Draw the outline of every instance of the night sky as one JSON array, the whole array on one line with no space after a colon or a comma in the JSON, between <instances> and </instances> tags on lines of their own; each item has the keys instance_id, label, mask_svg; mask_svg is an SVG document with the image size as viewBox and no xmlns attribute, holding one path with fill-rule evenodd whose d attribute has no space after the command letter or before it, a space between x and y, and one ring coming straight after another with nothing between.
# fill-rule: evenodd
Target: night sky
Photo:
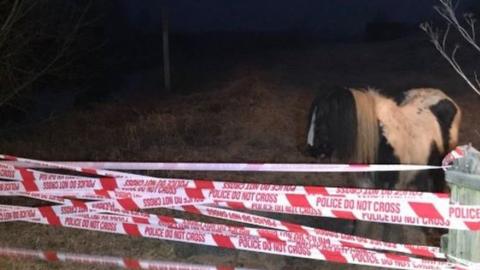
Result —
<instances>
[{"instance_id":1,"label":"night sky","mask_svg":"<svg viewBox=\"0 0 480 270\"><path fill-rule=\"evenodd\" d=\"M330 34L334 32L346 37L360 34L364 29L366 23L375 19L380 19L397 22L416 23L432 17L433 13L432 5L439 3L435 0L303 0L296 1L286 0L193 0L160 1L156 0L131 1L126 0L119 0L124 14L128 19L128 23L139 31L144 32L155 32L161 27L161 6L167 6L169 11L171 30L175 32L202 32L211 31L234 32L297 32ZM463 0L462 6L468 6L473 0Z\"/></svg>"}]
</instances>

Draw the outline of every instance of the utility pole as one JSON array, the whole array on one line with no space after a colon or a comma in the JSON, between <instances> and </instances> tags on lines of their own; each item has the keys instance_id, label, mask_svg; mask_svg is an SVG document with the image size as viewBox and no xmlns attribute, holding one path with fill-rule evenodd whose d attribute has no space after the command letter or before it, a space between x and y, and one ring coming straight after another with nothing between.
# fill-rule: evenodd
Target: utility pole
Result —
<instances>
[{"instance_id":1,"label":"utility pole","mask_svg":"<svg viewBox=\"0 0 480 270\"><path fill-rule=\"evenodd\" d=\"M162 30L163 52L163 59L164 81L164 87L167 92L171 92L171 87L170 66L170 62L169 41L169 31L168 12L166 7L162 7Z\"/></svg>"}]
</instances>

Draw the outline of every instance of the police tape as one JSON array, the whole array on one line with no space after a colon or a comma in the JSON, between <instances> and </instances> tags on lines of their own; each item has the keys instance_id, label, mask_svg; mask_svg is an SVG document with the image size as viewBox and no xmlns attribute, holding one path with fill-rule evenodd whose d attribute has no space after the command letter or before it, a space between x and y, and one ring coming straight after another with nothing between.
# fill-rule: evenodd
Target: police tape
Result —
<instances>
[{"instance_id":1,"label":"police tape","mask_svg":"<svg viewBox=\"0 0 480 270\"><path fill-rule=\"evenodd\" d=\"M91 264L103 266L108 266L119 267L129 269L134 269L181 270L254 270L251 269L227 266L213 266L183 263L170 261L148 260L125 257L101 256L97 256L85 254L71 253L48 250L35 250L5 247L0 247L0 256L16 259L29 258L43 260L50 262L69 262L85 264Z\"/></svg>"},{"instance_id":2,"label":"police tape","mask_svg":"<svg viewBox=\"0 0 480 270\"><path fill-rule=\"evenodd\" d=\"M442 161L442 166L444 169L444 170L454 163L455 160L459 159L464 157L466 151L468 151L468 148L472 146L457 146L457 147L446 155Z\"/></svg>"},{"instance_id":3,"label":"police tape","mask_svg":"<svg viewBox=\"0 0 480 270\"><path fill-rule=\"evenodd\" d=\"M162 189L156 192L145 192L143 186L123 186L126 190L114 191L118 184L110 181L106 184L101 181L105 179L93 180L74 180L45 181L39 182L34 190L38 190L38 186L45 187L58 187L61 191L64 185L68 189L72 187L71 183L83 190L90 188L113 188L113 194L127 194L127 196L113 201L117 208L128 210L162 207L199 203L224 202L245 203L256 210L273 211L288 211L288 209L311 209L310 215L363 220L369 221L408 225L467 230L480 230L480 206L450 205L448 198L439 197L434 195L428 200L419 200L407 198L403 196L379 195L360 198L349 198L341 196L326 196L321 193L317 194L299 194L282 192L237 190L233 189L227 190L188 188L177 188L168 190ZM23 183L23 190L20 187L23 182L14 182L12 183L0 183L11 186L17 184L16 188L4 187L4 189L24 191L27 185ZM88 188L75 183L84 183L85 181L89 183ZM138 195L128 197L129 192ZM362 193L350 193L354 196ZM308 214L305 210L302 214Z\"/></svg>"},{"instance_id":4,"label":"police tape","mask_svg":"<svg viewBox=\"0 0 480 270\"><path fill-rule=\"evenodd\" d=\"M124 190L110 192L111 196L116 198L118 193L125 195L116 201L117 207L129 210L182 205L197 203L225 202L246 204L255 210L274 211L284 212L291 210L302 210L302 214L308 214L318 216L344 218L387 223L467 230L480 230L480 207L476 206L456 205L450 205L447 198L432 200L413 200L401 196L397 197L388 196L378 197L374 196L361 198L351 198L339 196L325 196L321 194L300 194L281 192L277 193L239 190L224 190L189 188L177 188L166 192L162 190L158 192L146 192L142 189L138 190L135 186L131 186L126 193ZM109 195L108 191L92 190L97 193L102 192ZM138 196L128 196L129 192Z\"/></svg>"},{"instance_id":5,"label":"police tape","mask_svg":"<svg viewBox=\"0 0 480 270\"><path fill-rule=\"evenodd\" d=\"M172 196L172 194L167 195L163 194L159 198L159 194L148 194L148 192L140 192L135 190L126 192L117 190L113 189L114 190L104 190L100 192L106 194L107 194L111 197L115 198L116 197L121 197L123 201L123 204L129 206L122 208L122 203L118 203L118 200L109 199L108 203L104 201L95 203L104 203L104 205L108 205L108 207L94 209L98 211L102 210L107 212L108 208L121 207L120 211L124 211L123 215L124 214L128 214L126 209L133 209L145 207L141 205L142 201L140 198L147 196L147 198L143 198L143 204L145 204L145 199L156 200L160 201L167 196ZM199 189L197 185L196 188L177 188L175 192L175 196L179 195L178 201L187 199L189 200L194 199L198 200L196 203L204 203L210 201L205 198L200 199L198 194L203 194L204 197L204 192L210 191L210 193L218 191L225 192L225 190L219 190L213 189L207 190L211 187L212 183L199 181L192 181L196 184L199 183L207 189ZM108 177L108 181L111 183L113 177L111 176L118 177L131 177L131 174L120 173L104 171L100 170L94 170L82 168L73 168L69 167L67 168L62 165L57 166L55 165L52 167L59 168L73 170L80 172L86 172L92 174ZM62 224L58 220L65 218L82 218L88 220L94 219L98 221L99 215L97 214L94 215L81 212L75 212L65 213L60 210L60 216L58 216L57 225ZM325 242L321 247L328 252L334 252L340 250L344 251L349 249L348 245L342 246L336 244L334 247L330 247L330 241L325 248ZM188 207L184 204L180 203L176 204L171 202L171 201L175 201L174 197L169 197L171 198L169 203L163 203L155 202L161 207L170 207L174 208L181 205L185 205L184 207ZM376 259L370 259L367 265L374 265L377 261L381 261L383 255L381 254L377 257L373 256L367 252L361 256L371 258L375 257ZM272 237L276 237L275 240L278 241L284 241L279 237L292 237L288 234L284 233L279 236L278 234L274 234L270 232L266 233L263 231L264 236L266 235ZM253 201L239 202L234 200L224 202L228 205L242 205L240 206L245 207ZM12 211L20 211L20 209L16 209L12 208L4 207L0 214L10 213L10 216ZM308 246L308 241L302 241L290 241L297 246L299 245L303 246ZM227 237L232 237L236 238L240 237L254 237L255 235L251 236L256 232L252 231L250 235L246 236L245 235L241 236L233 235L221 235ZM263 192L264 193L272 193L267 187L271 188L271 185L266 185L262 186L258 186L253 189L260 189L263 187L267 192ZM36 195L41 195L45 198L55 198L55 196L51 194L41 194L46 192L42 191ZM25 221L40 220L44 219L47 217L43 216L41 217L36 217L26 218ZM360 192L360 195L365 196L369 196L374 198L378 200L378 196L374 194L374 195L371 194L369 195L364 192ZM383 265L383 267L403 267L397 262L393 262L390 266ZM193 230L198 233L201 227L196 227L192 225L190 227L186 227L189 230ZM84 189L78 189L85 192L85 196L92 192L92 188L86 188ZM286 191L280 189L278 192L274 192L273 193L277 193L281 195L285 195L284 192ZM298 201L298 196L305 196L302 194L288 194L293 195ZM124 223L127 224L133 224L139 226L143 225L135 223L135 220L128 220L134 223ZM100 196L97 189L94 194L98 196L97 198L99 199L103 196ZM442 265L441 268L444 269L444 267L452 268L452 265ZM272 241L268 237L260 238L259 238L263 240ZM349 193L353 193L357 195L358 192L352 189ZM357 250L354 250L355 254L360 254L361 251ZM412 267L410 268L404 268L407 269L414 269L415 267L411 265L405 267ZM119 220L126 221L122 219L115 219L114 222L120 222ZM58 195L62 195L62 190L56 190L56 192L61 193ZM6 166L1 168L7 167L7 169L11 169L10 165L4 165ZM61 176L57 176L59 177L53 179L66 180L61 178ZM139 178L143 181L149 177ZM359 245L355 246L355 245L350 243L350 247L351 246L359 247ZM135 199L139 200L140 204L136 203ZM194 207L199 207L199 205L195 203ZM13 180L24 180L23 178L21 179L10 179ZM304 208L302 207L292 206L295 208ZM182 194L177 194L178 189ZM387 254L390 259L393 256ZM42 179L47 182L48 182L48 179ZM31 174L30 176L29 180L32 180ZM68 180L73 180L70 176ZM258 202L255 204L261 204L265 202L259 203ZM120 214L119 212L113 211L115 213ZM23 169L25 173L28 170ZM26 211L26 209L21 209L22 211ZM392 264L396 264L396 266L391 266ZM344 240L344 244L349 242L345 241ZM403 257L401 260L406 261ZM259 194L263 194L261 192L257 192ZM224 192L222 196L226 196ZM50 222L48 219L48 217L46 222ZM318 249L318 245L314 248ZM14 171L17 168L13 167ZM193 183L188 180L188 183ZM285 209L289 208L286 205ZM245 192L252 192L250 191L244 191ZM127 195L131 192L131 195ZM189 203L193 203L190 200ZM117 201L117 204L113 203ZM261 207L269 208L265 206ZM230 230L229 233L233 233ZM439 199L438 195L436 198ZM181 229L185 230L185 226L184 228ZM84 178L80 180L85 180ZM215 184L213 186L215 189ZM187 206L192 206L191 204ZM300 238L296 237L299 239L304 239ZM151 206L158 207L153 205ZM136 177L136 175L132 175L134 176ZM300 191L297 193L301 193ZM137 221L139 221L137 217ZM395 257L396 255L392 255ZM396 257L397 259L400 257ZM52 184L53 182L49 183ZM185 224L181 225L184 226ZM344 255L347 257L349 256ZM225 185L225 183L222 184ZM356 262L362 264L362 263ZM43 162L38 162L41 163ZM94 180L97 181L99 180ZM34 183L37 184L39 183ZM101 186L104 187L106 186ZM276 188L278 187L273 187ZM333 194L328 194L331 195ZM243 195L246 196L248 195ZM211 233L213 232L208 232ZM376 248L371 248L374 249ZM433 268L428 268L431 269Z\"/></svg>"},{"instance_id":6,"label":"police tape","mask_svg":"<svg viewBox=\"0 0 480 270\"><path fill-rule=\"evenodd\" d=\"M41 168L64 167L62 168L80 167L93 169L116 170L163 170L204 171L212 171L275 172L363 172L386 171L401 171L424 170L441 169L443 166L421 165L391 164L327 164L297 163L206 163L202 162L198 163L190 162L109 162L103 161L97 162L53 161L49 162L23 158L9 155L0 155L0 158L8 161L3 164L17 167L36 168Z\"/></svg>"},{"instance_id":7,"label":"police tape","mask_svg":"<svg viewBox=\"0 0 480 270\"><path fill-rule=\"evenodd\" d=\"M142 192L147 192L164 191L165 189L186 188L219 189L231 189L235 190L242 189L250 191L284 192L306 194L319 194L339 196L364 197L382 197L388 199L394 197L417 200L426 198L432 201L442 200L448 198L448 194L442 193L434 193L411 191L402 191L370 189L340 188L331 187L313 186L278 185L253 183L230 182L203 180L160 178L119 172L72 166L10 156L0 155L1 158L12 160L18 160L32 164L48 166L54 168L63 169L97 175L103 178L71 177L66 177L63 175L41 172L22 168L17 168L11 165L3 164L5 172L3 173L9 180L23 180L28 186L24 187L26 191L34 191L39 189L37 181L47 181L42 188L47 189L46 185L55 188L67 190L67 189L98 188L100 184L103 189L124 188L130 187ZM417 165L384 165L387 166L399 166L414 167ZM15 187L4 186L0 185L0 188L10 189ZM56 181L63 181L55 183L47 180ZM316 165L326 165L324 164L313 164Z\"/></svg>"},{"instance_id":8,"label":"police tape","mask_svg":"<svg viewBox=\"0 0 480 270\"><path fill-rule=\"evenodd\" d=\"M176 229L181 229L193 231L220 234L227 236L252 236L259 237L276 241L281 241L301 243L304 245L308 245L312 243L320 243L324 245L328 245L385 250L408 253L413 255L436 258L444 258L438 250L432 247L400 245L395 245L388 243L356 237L350 237L347 235L340 235L323 230L316 230L312 229L308 231L280 231L268 229L262 229L239 226L232 226L221 224L207 223L163 216L147 214L145 218L99 214L79 214L74 216L91 220L92 223L96 223L100 227L104 227L105 222L113 221L125 223L140 224L161 225ZM34 218L25 221L32 221L38 223L48 224L57 226L60 225L60 216L56 215L54 219L52 216L44 216L41 218ZM254 216L253 220L264 219L263 217L245 214L244 217L250 217ZM289 225L290 229L294 224ZM222 210L218 208L217 212Z\"/></svg>"},{"instance_id":9,"label":"police tape","mask_svg":"<svg viewBox=\"0 0 480 270\"><path fill-rule=\"evenodd\" d=\"M138 214L134 217L119 216L113 215L85 214L77 214L78 216L87 217L98 220L110 220L134 223L147 224L164 224L184 229L186 228L193 229L215 233L222 233L229 232L243 235L248 234L278 240L310 241L314 239L325 242L354 247L385 250L408 253L415 255L430 257L443 258L444 256L439 252L438 248L421 246L405 245L396 244L339 234L323 230L315 229L287 223L281 223L283 228L287 228L289 232L285 232L281 233L273 231L244 227L231 227L220 224L209 224L193 221L189 221L162 216L158 216L149 214ZM228 220L238 221L263 226L267 224L273 224L274 220L245 213L233 213L230 211ZM47 212L44 208L41 212L43 217L47 218L53 224L58 218L59 212L65 215L79 213L71 211L66 212L54 211ZM209 207L206 212L202 212L203 215L218 217L226 217L218 214L228 210L216 209ZM32 211L32 209L20 209L23 211ZM190 209L194 206L189 206L184 209ZM30 215L32 219L38 216ZM68 209L65 205L63 208ZM238 219L241 215L242 219ZM273 227L278 229L278 226ZM300 227L303 230L299 231Z\"/></svg>"},{"instance_id":10,"label":"police tape","mask_svg":"<svg viewBox=\"0 0 480 270\"><path fill-rule=\"evenodd\" d=\"M341 197L324 196L315 194L307 194L309 195L284 193L276 194L265 192L235 191L218 190L188 189L178 188L175 196L184 196L191 199L205 199L209 201L230 202L242 204L257 205L261 207L267 207L275 211L284 212L280 209L297 208L311 209L313 215L361 220L408 225L415 225L457 229L480 230L480 206L451 205L446 201L440 201L436 203L410 201L399 198L392 198L388 200L381 198L352 199ZM143 202L136 198L131 198L131 203ZM151 193L143 193L147 195Z\"/></svg>"},{"instance_id":11,"label":"police tape","mask_svg":"<svg viewBox=\"0 0 480 270\"><path fill-rule=\"evenodd\" d=\"M383 253L352 247L333 245L329 242L315 241L299 242L301 241L292 241L274 240L257 236L247 235L229 235L184 229L177 229L148 224L128 223L120 221L110 220L99 220L85 217L75 216L58 216L54 224L50 224L51 220L45 218L40 221L31 220L31 221L69 228L73 228L141 237L168 240L241 250L252 251L320 260L341 263L347 263L399 269L453 269L454 265L443 261L429 260L410 257L393 253Z\"/></svg>"},{"instance_id":12,"label":"police tape","mask_svg":"<svg viewBox=\"0 0 480 270\"><path fill-rule=\"evenodd\" d=\"M474 206L447 206L448 208L436 206L430 204L395 201L387 202L367 200L345 200L341 197L336 207L328 207L326 203L325 206L310 207L308 201L301 200L293 205L283 204L249 202L241 202L238 200L218 200L218 204L224 206L257 211L301 215L317 216L346 219L415 226L478 231L480 228L480 220L476 217L478 214L478 207ZM463 216L473 219L458 218L455 216ZM353 210L352 209L358 206L363 209L359 210ZM383 209L377 213L372 209ZM447 215L441 214L447 212ZM347 205L346 209L343 205Z\"/></svg>"},{"instance_id":13,"label":"police tape","mask_svg":"<svg viewBox=\"0 0 480 270\"><path fill-rule=\"evenodd\" d=\"M163 192L168 189L185 188L198 188L207 189L230 190L261 191L276 193L281 193L285 192L299 194L317 194L350 197L382 197L387 198L398 197L415 200L426 199L433 201L448 199L448 194L444 193L433 193L413 191L382 190L378 189L365 189L334 187L290 185L283 185L256 183L228 182L221 181L165 178L136 176L124 177L119 178L113 177L105 177L97 178L93 177L71 176L42 172L34 170L13 168L7 173L4 171L2 178L18 182L4 181L0 181L0 192L19 191L83 190L94 189L128 189L143 192Z\"/></svg>"},{"instance_id":14,"label":"police tape","mask_svg":"<svg viewBox=\"0 0 480 270\"><path fill-rule=\"evenodd\" d=\"M336 246L330 246L330 242L316 242L312 244L311 238L308 243L296 242L277 241L273 241L256 237L242 236L239 239L221 234L202 233L197 231L175 230L160 228L156 226L129 223L125 223L125 220L108 218L94 218L59 216L53 225L59 226L125 234L162 239L167 239L193 243L197 243L201 242L205 244L247 250L263 251L269 253L276 253L275 248L283 250L280 254L332 261L348 263L354 263L367 265L398 268L401 269L450 269L451 265L439 262L425 260L411 259L407 257L393 254L386 254L367 252L362 250L347 248ZM51 223L52 219L45 218L43 223ZM207 244L205 239L211 239ZM262 248L259 247L259 243L262 243ZM215 242L211 242L212 238Z\"/></svg>"},{"instance_id":15,"label":"police tape","mask_svg":"<svg viewBox=\"0 0 480 270\"><path fill-rule=\"evenodd\" d=\"M187 188L178 188L168 196L181 197L185 200L205 200L205 202L226 202L252 205L256 210L267 209L280 212L289 209L310 209L311 215L352 219L407 225L412 225L467 230L480 230L480 206L450 205L448 200L440 200L431 202L407 200L401 197L380 198L374 197L355 199L342 197L324 196L320 194L301 194L279 193L261 192L237 190L193 189ZM163 197L155 197L155 193L143 192L141 198L136 197L124 198L124 204L131 205L130 209L141 208L145 205L155 204L155 200L159 200Z\"/></svg>"},{"instance_id":16,"label":"police tape","mask_svg":"<svg viewBox=\"0 0 480 270\"><path fill-rule=\"evenodd\" d=\"M337 244L342 245L367 249L381 250L398 252L425 257L438 258L446 258L438 247L399 244L350 235L330 231L278 220L248 213L221 208L201 205L187 205L181 206L169 207L176 210L222 219L264 227L285 231L297 232L313 236L319 236L324 237Z\"/></svg>"},{"instance_id":17,"label":"police tape","mask_svg":"<svg viewBox=\"0 0 480 270\"><path fill-rule=\"evenodd\" d=\"M357 247L385 250L408 253L421 256L442 258L444 257L437 248L421 246L393 244L379 241L339 234L323 230L315 229L290 223L281 222L255 215L221 209L208 207L206 212L200 212L201 206L186 205L181 208L175 207L170 208L183 210L194 209L193 213L202 214L219 218L226 218L228 213L228 220L253 224L259 226L285 230L296 233L309 234L314 237L319 237L326 241L330 241L342 245ZM111 208L107 210L103 207L98 208L93 204L80 203L76 202L76 206L81 208L78 210L73 209L75 201L71 201L52 196L48 196L40 194L31 193L29 194L18 194L34 198L47 200L51 202L68 204L73 206L42 207L40 214L27 216L19 216L17 213L17 220L26 220L35 217L42 216L50 220L56 224L59 215L79 215L86 212L103 211L124 215L131 216L133 219L127 219L123 216L121 220L115 216L109 215L105 217L126 222L154 224L165 224L170 226L175 223L175 226L186 226L200 228L217 228L214 232L233 231L233 233L241 232L242 234L249 233L253 235L271 237L278 240L278 237L275 232L263 230L259 233L256 229L235 227L231 229L222 225L218 225L194 223L188 221L144 213L121 210ZM32 211L32 209L18 209L17 212L25 212ZM291 239L303 239L303 237L287 235ZM0 213L0 217L10 213ZM278 225L272 227L272 224Z\"/></svg>"},{"instance_id":18,"label":"police tape","mask_svg":"<svg viewBox=\"0 0 480 270\"><path fill-rule=\"evenodd\" d=\"M84 202L76 200L64 199L58 199L57 203L65 203L64 205L48 206L42 206L37 208L25 209L13 209L1 212L0 213L0 222L16 221L42 217L54 213L57 215L76 214L85 213L91 211L97 211L121 214L124 213L129 213L130 210L144 209L165 207L179 205L202 203L206 200L188 199L183 196L165 195L161 197L142 198L133 203L132 198L125 198L88 202ZM38 194L28 194L29 197L40 199L46 199L49 201L54 202L56 196ZM25 193L12 193L11 195L23 196Z\"/></svg>"}]
</instances>

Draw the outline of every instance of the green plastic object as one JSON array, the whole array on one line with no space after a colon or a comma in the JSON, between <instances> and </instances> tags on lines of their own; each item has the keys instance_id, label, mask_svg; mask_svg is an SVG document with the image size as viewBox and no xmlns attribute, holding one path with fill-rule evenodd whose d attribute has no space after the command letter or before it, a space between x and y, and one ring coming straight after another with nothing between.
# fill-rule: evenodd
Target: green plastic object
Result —
<instances>
[{"instance_id":1,"label":"green plastic object","mask_svg":"<svg viewBox=\"0 0 480 270\"><path fill-rule=\"evenodd\" d=\"M468 144L468 146L462 146L464 157L455 160L451 167L446 172L446 180L450 187L451 191L450 200L452 204L469 205L480 205L480 152ZM476 264L480 263L480 231L453 230L449 230L448 235L442 237L442 250L446 253L448 260L467 265Z\"/></svg>"}]
</instances>

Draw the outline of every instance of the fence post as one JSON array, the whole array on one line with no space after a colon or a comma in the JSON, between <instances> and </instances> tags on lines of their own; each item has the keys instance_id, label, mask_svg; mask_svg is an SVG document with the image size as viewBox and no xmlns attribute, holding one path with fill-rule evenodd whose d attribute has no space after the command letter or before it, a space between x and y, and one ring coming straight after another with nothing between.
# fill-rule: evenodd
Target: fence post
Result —
<instances>
[{"instance_id":1,"label":"fence post","mask_svg":"<svg viewBox=\"0 0 480 270\"><path fill-rule=\"evenodd\" d=\"M464 156L454 161L452 168L446 171L446 180L450 187L451 191L450 198L451 204L470 205L480 205L480 152L470 146L463 146ZM442 237L442 248L449 260L466 265L480 263L480 231L453 230L449 230L448 234Z\"/></svg>"},{"instance_id":2,"label":"fence post","mask_svg":"<svg viewBox=\"0 0 480 270\"><path fill-rule=\"evenodd\" d=\"M166 7L162 7L162 32L163 56L163 60L164 82L164 87L167 92L171 92L171 83L170 64L169 31L169 25L168 12Z\"/></svg>"}]
</instances>

